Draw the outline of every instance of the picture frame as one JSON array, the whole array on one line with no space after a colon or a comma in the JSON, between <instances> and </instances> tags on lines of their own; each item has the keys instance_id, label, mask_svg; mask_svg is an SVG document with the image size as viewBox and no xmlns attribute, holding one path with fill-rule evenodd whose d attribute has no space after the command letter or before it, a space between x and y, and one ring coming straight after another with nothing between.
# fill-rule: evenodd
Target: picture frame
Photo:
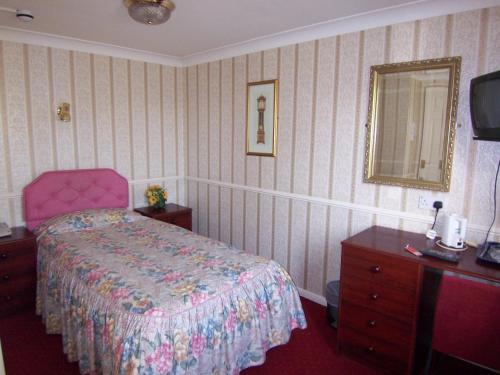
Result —
<instances>
[{"instance_id":1,"label":"picture frame","mask_svg":"<svg viewBox=\"0 0 500 375\"><path fill-rule=\"evenodd\" d=\"M276 153L277 125L278 121L278 79L255 82L251 82L247 84L247 113L246 136L246 154L249 155L274 157Z\"/></svg>"}]
</instances>

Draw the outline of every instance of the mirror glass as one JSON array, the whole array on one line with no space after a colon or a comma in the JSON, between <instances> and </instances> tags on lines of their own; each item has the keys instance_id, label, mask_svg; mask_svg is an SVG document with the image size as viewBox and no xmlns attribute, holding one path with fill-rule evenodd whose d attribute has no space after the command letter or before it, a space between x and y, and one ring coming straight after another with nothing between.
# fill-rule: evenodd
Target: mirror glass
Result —
<instances>
[{"instance_id":1,"label":"mirror glass","mask_svg":"<svg viewBox=\"0 0 500 375\"><path fill-rule=\"evenodd\" d=\"M449 190L457 105L460 58L450 58L373 66L371 70L370 98L365 167L365 181L370 182L445 191Z\"/></svg>"}]
</instances>

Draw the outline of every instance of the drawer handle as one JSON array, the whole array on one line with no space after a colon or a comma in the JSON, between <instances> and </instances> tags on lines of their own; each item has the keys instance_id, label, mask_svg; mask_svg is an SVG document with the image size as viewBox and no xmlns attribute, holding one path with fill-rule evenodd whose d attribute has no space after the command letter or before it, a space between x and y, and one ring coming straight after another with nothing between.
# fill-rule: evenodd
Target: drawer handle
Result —
<instances>
[{"instance_id":1,"label":"drawer handle","mask_svg":"<svg viewBox=\"0 0 500 375\"><path fill-rule=\"evenodd\" d=\"M376 323L376 321L374 320L370 320L369 322L368 320L368 325L371 327L375 327Z\"/></svg>"},{"instance_id":2,"label":"drawer handle","mask_svg":"<svg viewBox=\"0 0 500 375\"><path fill-rule=\"evenodd\" d=\"M0 259L3 260L7 259L7 254L3 253L4 254L0 254Z\"/></svg>"},{"instance_id":3,"label":"drawer handle","mask_svg":"<svg viewBox=\"0 0 500 375\"><path fill-rule=\"evenodd\" d=\"M2 278L4 281L8 281L10 278L10 276L8 275L3 275Z\"/></svg>"},{"instance_id":4,"label":"drawer handle","mask_svg":"<svg viewBox=\"0 0 500 375\"><path fill-rule=\"evenodd\" d=\"M6 296L5 299L5 301L9 302L12 301L12 297L10 296Z\"/></svg>"},{"instance_id":5,"label":"drawer handle","mask_svg":"<svg viewBox=\"0 0 500 375\"><path fill-rule=\"evenodd\" d=\"M379 299L380 295L378 293L374 293L370 295L370 296L372 300L376 300Z\"/></svg>"},{"instance_id":6,"label":"drawer handle","mask_svg":"<svg viewBox=\"0 0 500 375\"><path fill-rule=\"evenodd\" d=\"M369 346L367 349L367 351L371 353L374 352L375 348L373 346Z\"/></svg>"},{"instance_id":7,"label":"drawer handle","mask_svg":"<svg viewBox=\"0 0 500 375\"><path fill-rule=\"evenodd\" d=\"M382 269L381 268L380 266L376 265L377 266L372 266L370 270L371 270L372 273L380 273Z\"/></svg>"}]
</instances>

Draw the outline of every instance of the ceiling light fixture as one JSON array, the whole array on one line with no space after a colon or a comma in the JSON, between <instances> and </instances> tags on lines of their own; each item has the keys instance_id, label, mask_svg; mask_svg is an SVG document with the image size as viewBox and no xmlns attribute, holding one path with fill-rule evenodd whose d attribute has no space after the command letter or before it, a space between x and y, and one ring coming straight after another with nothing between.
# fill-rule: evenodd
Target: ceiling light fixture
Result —
<instances>
[{"instance_id":1,"label":"ceiling light fixture","mask_svg":"<svg viewBox=\"0 0 500 375\"><path fill-rule=\"evenodd\" d=\"M156 25L161 24L167 21L175 7L174 3L169 0L124 0L124 5L128 8L128 12L131 18L132 18L138 22L150 25Z\"/></svg>"}]
</instances>

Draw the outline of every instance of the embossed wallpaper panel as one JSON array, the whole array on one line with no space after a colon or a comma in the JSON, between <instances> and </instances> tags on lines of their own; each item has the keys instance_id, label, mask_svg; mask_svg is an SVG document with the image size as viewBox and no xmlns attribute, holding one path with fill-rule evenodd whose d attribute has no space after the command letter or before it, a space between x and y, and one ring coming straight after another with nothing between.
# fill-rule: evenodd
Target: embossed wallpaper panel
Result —
<instances>
[{"instance_id":1,"label":"embossed wallpaper panel","mask_svg":"<svg viewBox=\"0 0 500 375\"><path fill-rule=\"evenodd\" d=\"M143 191L148 182L159 181L166 185L173 200L193 207L193 228L197 232L278 261L288 269L298 286L312 296L323 296L326 281L338 278L340 265L340 241L374 224L424 232L432 220L432 212L418 209L418 196L423 194L444 202L444 211L465 215L469 220L468 239L483 242L493 211L492 191L496 165L500 157L500 144L472 141L468 94L470 78L500 69L500 7L487 9L383 27L254 53L184 68L177 68L97 55L5 42L0 44L0 219L15 225L22 224L20 192L24 185L45 170L107 166L115 168L131 181L132 206L144 205ZM362 183L370 65L455 55L463 56L455 152L450 193L444 193ZM279 79L279 112L276 158L245 155L246 82ZM55 119L55 106L64 100L72 104L72 123L61 123ZM491 238L500 239L500 225L495 224Z\"/></svg>"},{"instance_id":2,"label":"embossed wallpaper panel","mask_svg":"<svg viewBox=\"0 0 500 375\"><path fill-rule=\"evenodd\" d=\"M187 133L187 163L188 205L194 209L194 231L231 243L250 252L273 258L287 267L299 287L318 296L323 295L325 282L339 277L340 242L347 237L374 224L424 232L432 220L432 211L418 209L418 196L423 194L444 202L444 211L465 215L469 220L468 238L478 242L483 241L493 213L492 191L496 165L500 157L500 144L472 141L468 94L470 78L500 69L500 7L400 24L303 43L189 67L187 76L188 84L189 127ZM463 56L457 131L451 190L446 193L362 183L370 65L456 55ZM246 82L279 78L279 114L276 158L245 156L245 98ZM500 226L496 224L491 238L499 238Z\"/></svg>"},{"instance_id":3,"label":"embossed wallpaper panel","mask_svg":"<svg viewBox=\"0 0 500 375\"><path fill-rule=\"evenodd\" d=\"M0 221L6 221L12 225L22 225L21 191L26 184L46 170L79 168L112 167L126 177L131 182L131 206L145 206L144 191L149 181L164 184L170 193L170 201L184 203L184 126L186 114L186 69L78 52L7 42L0 43ZM72 119L68 124L56 120L55 109L60 102L70 102Z\"/></svg>"}]
</instances>

